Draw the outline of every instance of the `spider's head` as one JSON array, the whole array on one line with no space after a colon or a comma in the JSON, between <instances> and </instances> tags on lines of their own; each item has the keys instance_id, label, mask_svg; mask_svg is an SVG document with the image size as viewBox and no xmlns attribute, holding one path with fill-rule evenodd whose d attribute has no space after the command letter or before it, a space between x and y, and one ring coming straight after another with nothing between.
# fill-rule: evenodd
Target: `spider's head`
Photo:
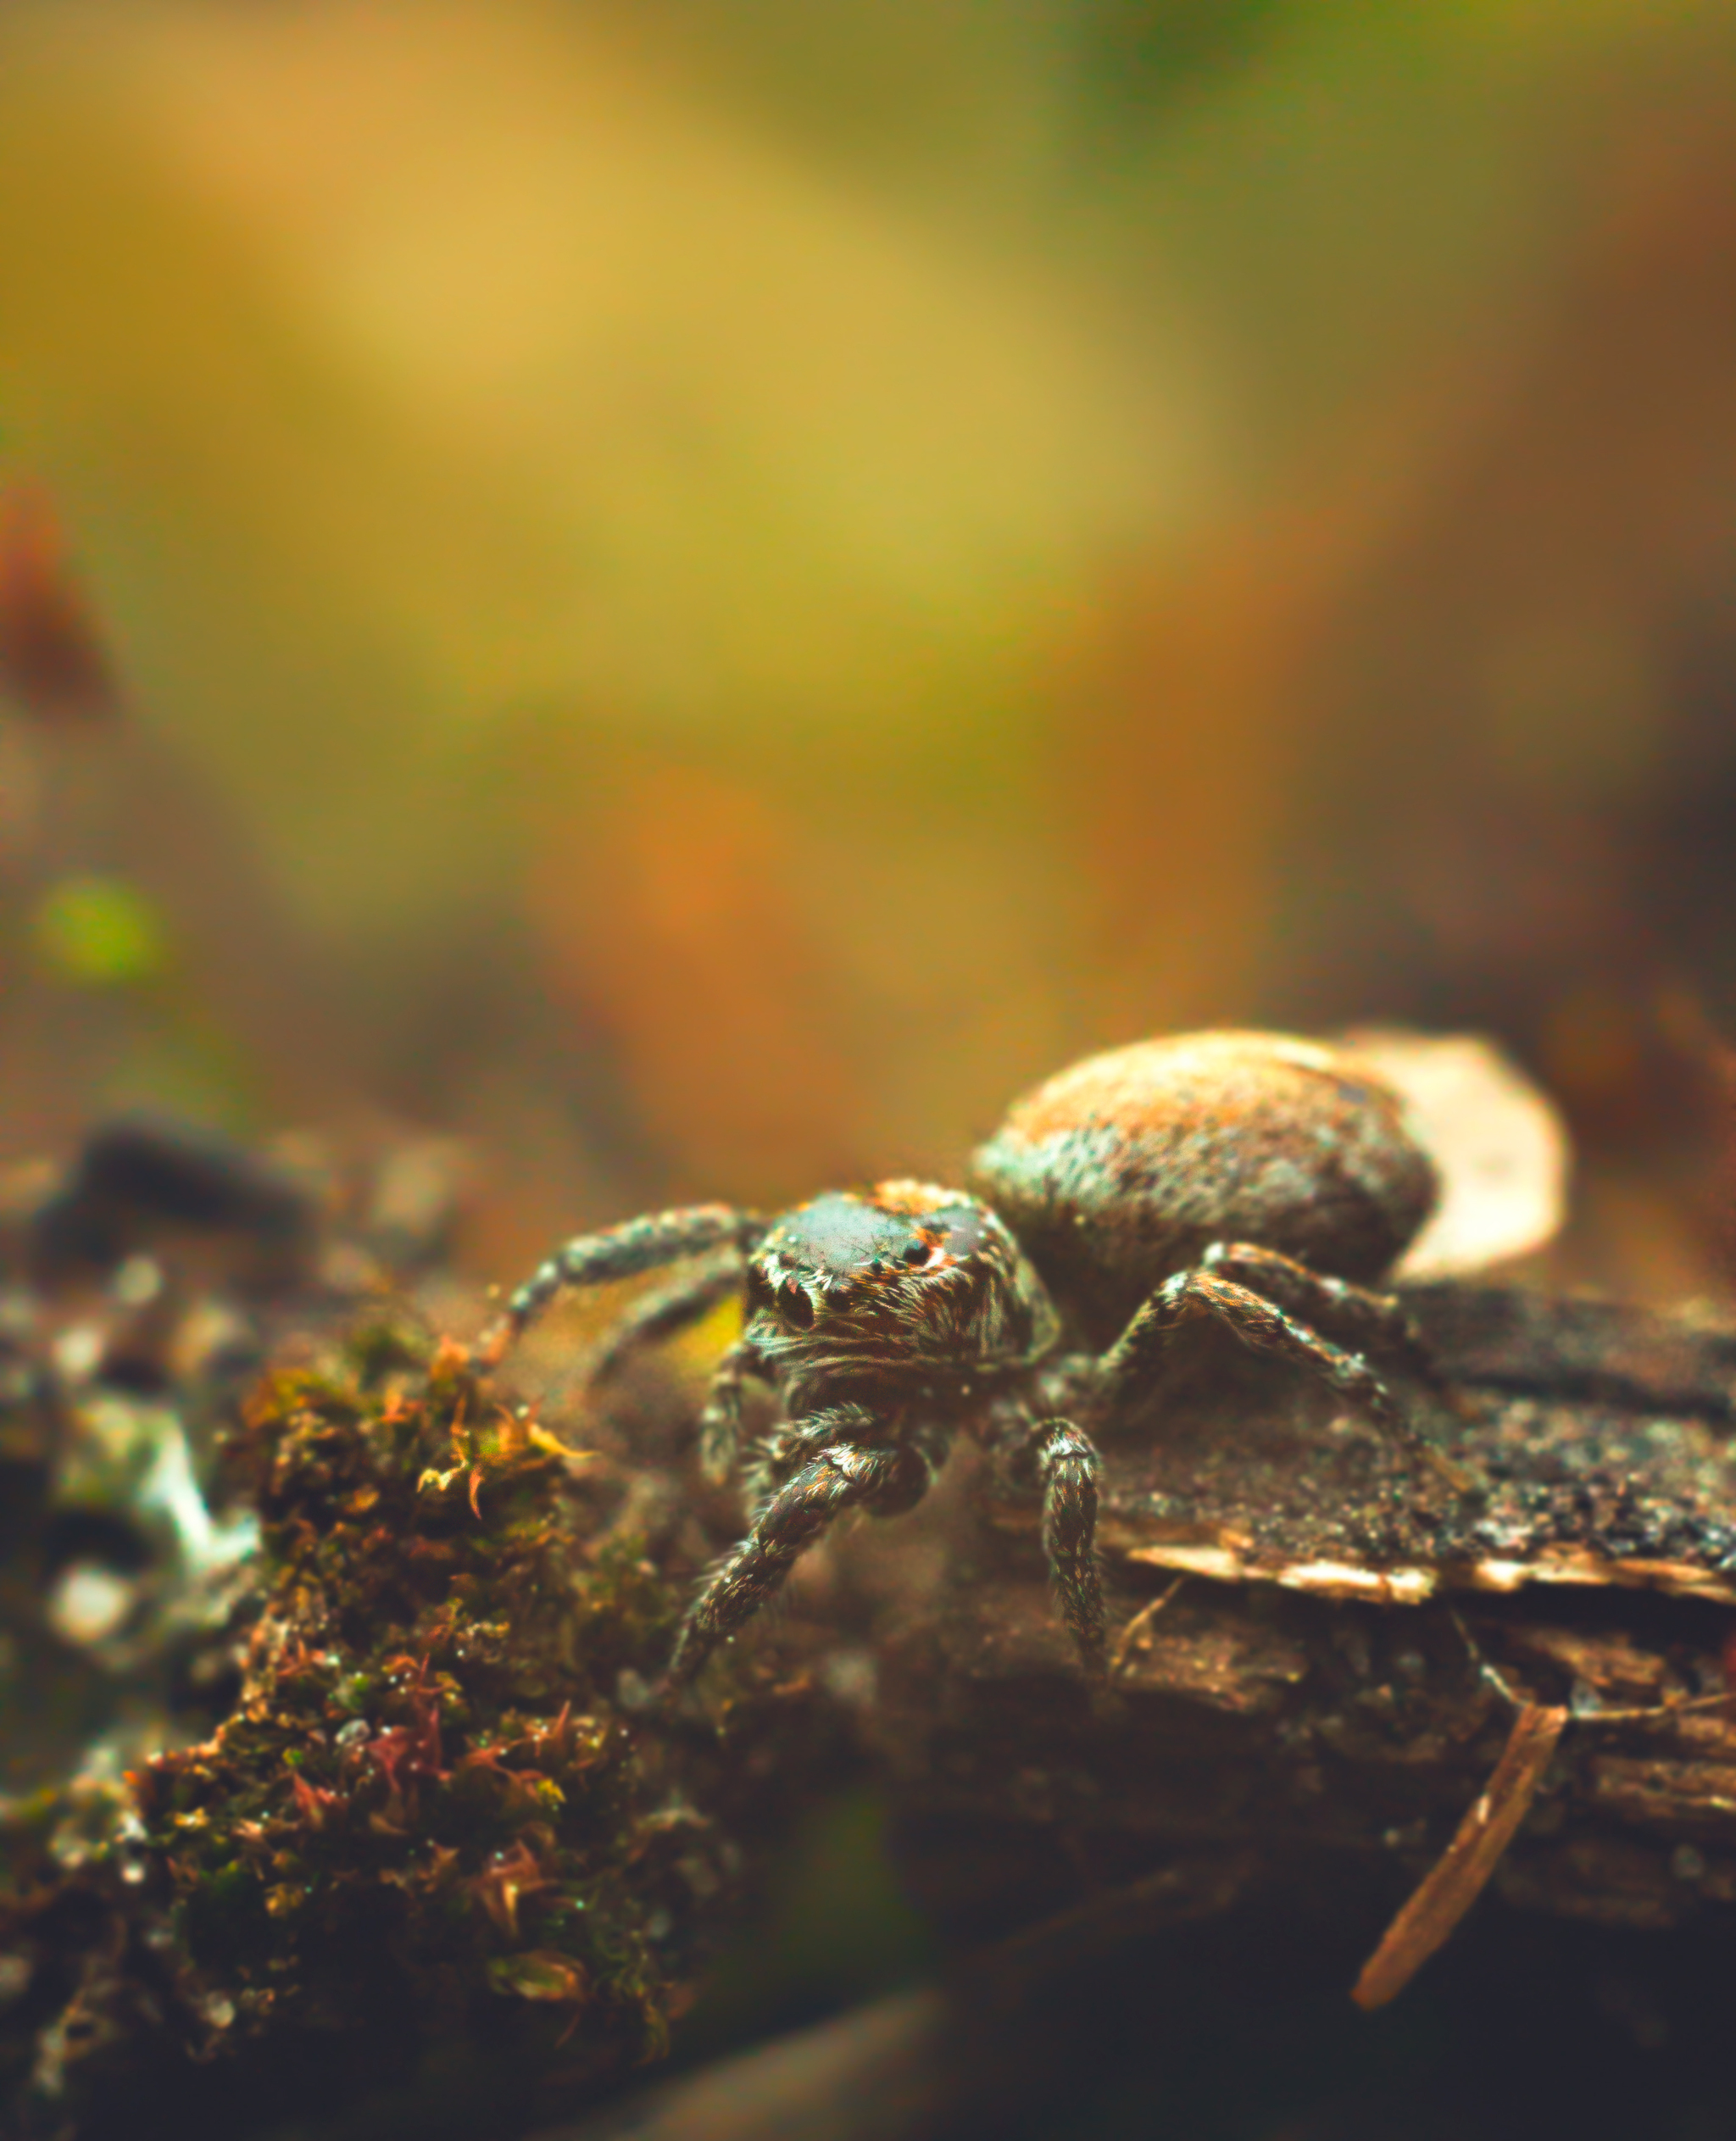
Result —
<instances>
[{"instance_id":1,"label":"spider's head","mask_svg":"<svg viewBox=\"0 0 1736 2141\"><path fill-rule=\"evenodd\" d=\"M1050 1337L1053 1311L1009 1231L986 1205L962 1192L909 1182L892 1182L860 1193L829 1193L787 1214L766 1235L749 1264L748 1287L762 1345L787 1358L921 1371L985 1365L1026 1358Z\"/></svg>"}]
</instances>

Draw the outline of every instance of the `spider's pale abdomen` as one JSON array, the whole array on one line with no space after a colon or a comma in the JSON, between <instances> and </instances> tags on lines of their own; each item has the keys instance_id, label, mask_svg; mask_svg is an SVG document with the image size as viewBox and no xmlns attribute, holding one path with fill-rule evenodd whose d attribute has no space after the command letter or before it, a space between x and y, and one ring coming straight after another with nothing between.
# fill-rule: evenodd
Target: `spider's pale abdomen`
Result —
<instances>
[{"instance_id":1,"label":"spider's pale abdomen","mask_svg":"<svg viewBox=\"0 0 1736 2141\"><path fill-rule=\"evenodd\" d=\"M973 1156L971 1184L1012 1226L1043 1276L1096 1343L1107 1343L1157 1284L1216 1241L1246 1242L1285 1252L1322 1272L1366 1282L1383 1276L1420 1228L1438 1194L1434 1166L1408 1132L1399 1096L1354 1054L1296 1037L1258 1032L1210 1032L1138 1043L1088 1059L1052 1078L1016 1103L1001 1130Z\"/></svg>"}]
</instances>

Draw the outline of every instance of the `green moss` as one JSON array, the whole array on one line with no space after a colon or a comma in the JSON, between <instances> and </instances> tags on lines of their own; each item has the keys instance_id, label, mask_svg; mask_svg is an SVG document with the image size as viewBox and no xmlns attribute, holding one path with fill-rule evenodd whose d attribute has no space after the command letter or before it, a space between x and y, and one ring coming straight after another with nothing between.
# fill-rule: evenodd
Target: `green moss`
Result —
<instances>
[{"instance_id":1,"label":"green moss","mask_svg":"<svg viewBox=\"0 0 1736 2141\"><path fill-rule=\"evenodd\" d=\"M659 1799L667 1782L614 1700L620 1673L653 1674L665 1652L677 1603L670 1588L627 1541L586 1559L576 1488L587 1463L492 1398L453 1348L437 1349L409 1326L381 1322L356 1334L337 1360L276 1374L258 1392L225 1454L261 1519L265 1597L237 1710L208 1744L159 1759L133 1780L147 1852L173 1894L171 1923L209 2005L233 2009L235 2032L396 2027L407 2012L443 2031L561 2049L565 2066L630 2064L661 2049L677 1985L671 1932L691 1912L694 1883L680 1865L705 1838L672 1830Z\"/></svg>"},{"instance_id":2,"label":"green moss","mask_svg":"<svg viewBox=\"0 0 1736 2141\"><path fill-rule=\"evenodd\" d=\"M398 1317L376 1316L339 1347L268 1377L221 1452L230 1482L259 1517L256 1608L236 1707L207 1742L155 1759L119 1785L40 1793L4 1825L0 1949L31 1989L0 2021L0 2077L56 2131L69 2105L173 2104L222 2070L261 2076L250 2094L323 2100L460 2066L572 2090L659 2055L698 1966L699 1920L735 1887L738 1852L693 1805L717 1769L716 1742L643 1704L667 1654L687 1571L666 1580L637 1540L607 1530L622 1495L619 1469L567 1449L470 1373L463 1354ZM75 2041L62 2027L69 2015L106 2018ZM118 2111L78 2129L106 2133Z\"/></svg>"}]
</instances>

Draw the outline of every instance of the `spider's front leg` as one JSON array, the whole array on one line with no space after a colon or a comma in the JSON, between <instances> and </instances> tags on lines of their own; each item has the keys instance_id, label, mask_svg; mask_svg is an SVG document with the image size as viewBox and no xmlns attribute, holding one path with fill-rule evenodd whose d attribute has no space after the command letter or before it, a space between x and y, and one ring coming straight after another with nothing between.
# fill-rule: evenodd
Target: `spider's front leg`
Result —
<instances>
[{"instance_id":1,"label":"spider's front leg","mask_svg":"<svg viewBox=\"0 0 1736 2141\"><path fill-rule=\"evenodd\" d=\"M1028 1499L1033 1485L1041 1491L1043 1504L1041 1536L1056 1607L1073 1639L1087 1674L1094 1678L1104 1673L1106 1608L1096 1546L1102 1460L1090 1436L1064 1416L1038 1419L1023 1396L992 1415L993 1423L983 1438L992 1470L1009 1494Z\"/></svg>"},{"instance_id":2,"label":"spider's front leg","mask_svg":"<svg viewBox=\"0 0 1736 2141\"><path fill-rule=\"evenodd\" d=\"M721 1204L681 1208L644 1216L570 1241L548 1259L510 1298L506 1309L479 1340L475 1356L479 1366L494 1366L557 1293L567 1287L593 1285L627 1278L728 1243L743 1256L756 1245L766 1225L759 1215Z\"/></svg>"},{"instance_id":3,"label":"spider's front leg","mask_svg":"<svg viewBox=\"0 0 1736 2141\"><path fill-rule=\"evenodd\" d=\"M609 1382L640 1348L665 1340L702 1320L717 1304L739 1293L742 1284L742 1259L732 1245L702 1257L690 1271L634 1299L584 1365L583 1382L593 1387Z\"/></svg>"},{"instance_id":4,"label":"spider's front leg","mask_svg":"<svg viewBox=\"0 0 1736 2141\"><path fill-rule=\"evenodd\" d=\"M1088 1674L1099 1677L1104 1672L1106 1610L1095 1546L1101 1460L1090 1438L1067 1420L1055 1419L1043 1421L1034 1429L1036 1463L1044 1491L1043 1541L1057 1601Z\"/></svg>"},{"instance_id":5,"label":"spider's front leg","mask_svg":"<svg viewBox=\"0 0 1736 2141\"><path fill-rule=\"evenodd\" d=\"M693 1679L717 1645L735 1632L780 1589L796 1559L850 1507L867 1507L882 1515L897 1514L919 1499L931 1477L927 1459L911 1443L868 1442L863 1438L884 1431L875 1413L864 1405L847 1404L807 1416L784 1431L781 1442L799 1455L795 1469L765 1504L751 1531L712 1574L683 1620L667 1674L668 1686L676 1689Z\"/></svg>"},{"instance_id":6,"label":"spider's front leg","mask_svg":"<svg viewBox=\"0 0 1736 2141\"><path fill-rule=\"evenodd\" d=\"M1383 1298L1310 1271L1293 1260L1247 1245L1218 1244L1207 1250L1199 1265L1171 1276L1143 1305L1099 1363L1105 1399L1112 1414L1119 1413L1162 1378L1175 1331L1200 1313L1213 1315L1252 1350L1284 1360L1314 1374L1357 1406L1383 1432L1461 1493L1472 1490L1477 1482L1439 1453L1410 1423L1379 1375L1360 1352L1339 1346L1260 1289L1224 1276L1225 1269L1244 1268L1270 1282L1274 1261L1283 1267L1278 1283L1292 1301L1306 1298L1321 1320L1360 1316L1365 1333L1381 1319Z\"/></svg>"}]
</instances>

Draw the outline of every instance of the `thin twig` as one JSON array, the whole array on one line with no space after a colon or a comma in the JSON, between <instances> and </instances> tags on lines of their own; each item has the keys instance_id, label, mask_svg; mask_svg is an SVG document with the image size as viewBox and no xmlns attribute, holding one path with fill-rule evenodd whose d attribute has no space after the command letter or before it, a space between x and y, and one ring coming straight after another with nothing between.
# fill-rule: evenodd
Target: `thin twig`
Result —
<instances>
[{"instance_id":1,"label":"thin twig","mask_svg":"<svg viewBox=\"0 0 1736 2141\"><path fill-rule=\"evenodd\" d=\"M1583 1709L1569 1705L1570 1721L1576 1726L1657 1722L1677 1716L1714 1710L1736 1702L1736 1690L1727 1690L1716 1694L1680 1699L1641 1707ZM1520 1694L1485 1655L1457 1609L1449 1609L1449 1615L1480 1677L1517 1713L1528 1706L1529 1699Z\"/></svg>"},{"instance_id":2,"label":"thin twig","mask_svg":"<svg viewBox=\"0 0 1736 2141\"><path fill-rule=\"evenodd\" d=\"M1583 1710L1575 1708L1572 1712L1572 1721L1577 1726L1655 1722L1683 1714L1713 1710L1730 1704L1736 1697L1731 1691L1714 1695L1685 1699L1641 1708Z\"/></svg>"},{"instance_id":3,"label":"thin twig","mask_svg":"<svg viewBox=\"0 0 1736 2141\"><path fill-rule=\"evenodd\" d=\"M1532 1704L1522 1707L1488 1787L1467 1812L1450 1844L1396 1916L1360 1976L1350 1996L1366 2010L1389 2002L1449 1937L1488 1881L1530 1805L1570 1716L1565 1708Z\"/></svg>"},{"instance_id":4,"label":"thin twig","mask_svg":"<svg viewBox=\"0 0 1736 2141\"><path fill-rule=\"evenodd\" d=\"M1455 1608L1449 1608L1449 1616L1463 1643L1479 1677L1488 1686L1516 1712L1522 1712L1530 1706L1528 1699L1520 1694L1494 1665L1487 1658L1461 1613Z\"/></svg>"},{"instance_id":5,"label":"thin twig","mask_svg":"<svg viewBox=\"0 0 1736 2141\"><path fill-rule=\"evenodd\" d=\"M1110 1660L1110 1670L1112 1677L1123 1670L1130 1649L1136 1640L1143 1638L1156 1618L1171 1602L1188 1579L1184 1574L1176 1577L1165 1591L1150 1601L1130 1620L1121 1632Z\"/></svg>"}]
</instances>

